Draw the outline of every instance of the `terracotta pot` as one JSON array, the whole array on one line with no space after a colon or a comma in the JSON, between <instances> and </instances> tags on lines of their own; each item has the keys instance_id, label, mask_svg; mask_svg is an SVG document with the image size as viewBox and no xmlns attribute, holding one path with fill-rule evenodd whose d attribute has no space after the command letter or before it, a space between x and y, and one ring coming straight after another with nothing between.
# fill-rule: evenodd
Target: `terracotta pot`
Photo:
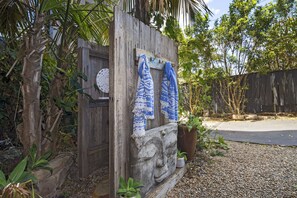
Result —
<instances>
[{"instance_id":1,"label":"terracotta pot","mask_svg":"<svg viewBox=\"0 0 297 198\"><path fill-rule=\"evenodd\" d=\"M192 128L191 131L189 131L186 125L179 125L178 128L178 134L177 143L178 149L182 151L187 153L187 160L190 161L194 159L196 147L197 141L197 130L196 128Z\"/></svg>"}]
</instances>

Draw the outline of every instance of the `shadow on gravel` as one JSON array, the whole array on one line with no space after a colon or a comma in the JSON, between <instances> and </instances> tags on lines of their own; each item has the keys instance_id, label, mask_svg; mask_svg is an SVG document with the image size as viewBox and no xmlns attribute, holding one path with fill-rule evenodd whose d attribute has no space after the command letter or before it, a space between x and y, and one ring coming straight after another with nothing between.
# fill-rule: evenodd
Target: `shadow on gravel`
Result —
<instances>
[{"instance_id":1,"label":"shadow on gravel","mask_svg":"<svg viewBox=\"0 0 297 198\"><path fill-rule=\"evenodd\" d=\"M293 130L273 131L263 131L259 132L251 131L232 131L220 130L216 130L211 132L212 137L219 135L223 136L226 140L241 142L246 142L262 144L278 145L285 146L297 146L297 130Z\"/></svg>"}]
</instances>

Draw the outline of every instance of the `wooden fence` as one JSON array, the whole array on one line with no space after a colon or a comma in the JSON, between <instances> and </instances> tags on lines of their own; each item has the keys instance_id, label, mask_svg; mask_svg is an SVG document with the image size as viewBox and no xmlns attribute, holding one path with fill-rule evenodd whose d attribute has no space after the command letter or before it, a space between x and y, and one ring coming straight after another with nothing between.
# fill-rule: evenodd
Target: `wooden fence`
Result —
<instances>
[{"instance_id":1,"label":"wooden fence","mask_svg":"<svg viewBox=\"0 0 297 198\"><path fill-rule=\"evenodd\" d=\"M151 52L159 57L163 57L172 62L178 63L177 57L177 46L175 42L164 36L158 31L153 28L151 28L132 16L122 11L116 6L114 13L114 20L110 28L110 41L109 60L110 72L109 113L110 157L110 178L111 183L110 188L110 197L115 197L115 193L118 188L119 176L127 177L126 178L130 176L130 145L133 123L133 115L132 111L134 106L134 101L138 78L137 67L135 60L135 49L137 48ZM147 123L147 129L158 127L168 123L163 117L160 110L160 96L161 84L163 72L160 70L151 69L151 73L154 83L155 119Z\"/></svg>"},{"instance_id":2,"label":"wooden fence","mask_svg":"<svg viewBox=\"0 0 297 198\"><path fill-rule=\"evenodd\" d=\"M108 57L109 48L100 46L79 39L78 45L79 57L79 61L78 65L80 71L87 76L87 80L81 79L82 88L85 94L79 94L78 132L78 147L79 153L78 157L79 169L79 174L81 177L85 177L99 168L108 165L109 148L108 144L109 140L109 125L108 117L109 111L108 104L108 99L100 99L103 97L108 98L108 94L102 92L94 87L96 80L96 75L101 69L109 67Z\"/></svg>"},{"instance_id":3,"label":"wooden fence","mask_svg":"<svg viewBox=\"0 0 297 198\"><path fill-rule=\"evenodd\" d=\"M245 112L248 113L276 112L297 112L297 70L280 71L272 72L267 74L253 73L248 75L247 80L248 89L246 92L246 97L247 101L245 105ZM216 87L213 90L213 111L218 113L223 112L227 112L226 106L221 99L218 93Z\"/></svg>"},{"instance_id":4,"label":"wooden fence","mask_svg":"<svg viewBox=\"0 0 297 198\"><path fill-rule=\"evenodd\" d=\"M133 129L133 110L138 78L137 58L136 53L146 52L147 54L151 54L158 59L162 58L176 64L178 63L177 54L178 50L175 42L164 36L158 31L144 24L132 16L122 11L119 7L115 7L114 14L114 20L111 24L110 29L110 47L105 47L99 46L85 41L79 40L79 70L87 76L87 80L81 80L82 87L85 93L79 95L79 121L78 126L79 171L80 177L85 177L97 169L103 166L109 165L109 197L116 197L116 192L119 186L119 178L121 176L127 179L131 174L131 160L130 149L132 142L131 137ZM151 67L151 73L154 83L155 119L148 121L146 130L156 128L165 125L169 122L160 111L160 95L163 72L163 68L155 68ZM109 93L104 93L95 88L96 78L99 70L109 68Z\"/></svg>"}]
</instances>

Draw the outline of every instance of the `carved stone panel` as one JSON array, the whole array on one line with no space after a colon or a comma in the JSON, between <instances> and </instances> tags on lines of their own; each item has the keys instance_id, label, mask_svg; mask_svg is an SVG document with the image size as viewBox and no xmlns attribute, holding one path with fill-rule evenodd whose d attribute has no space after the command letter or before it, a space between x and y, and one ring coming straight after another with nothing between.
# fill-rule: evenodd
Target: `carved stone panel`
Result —
<instances>
[{"instance_id":1,"label":"carved stone panel","mask_svg":"<svg viewBox=\"0 0 297 198\"><path fill-rule=\"evenodd\" d=\"M132 136L131 145L131 177L137 180L142 182L144 186L141 190L142 194L146 193L156 185L161 182L169 176L175 171L176 167L177 138L177 123L171 123L169 124L146 131L146 135L141 137L136 137Z\"/></svg>"}]
</instances>

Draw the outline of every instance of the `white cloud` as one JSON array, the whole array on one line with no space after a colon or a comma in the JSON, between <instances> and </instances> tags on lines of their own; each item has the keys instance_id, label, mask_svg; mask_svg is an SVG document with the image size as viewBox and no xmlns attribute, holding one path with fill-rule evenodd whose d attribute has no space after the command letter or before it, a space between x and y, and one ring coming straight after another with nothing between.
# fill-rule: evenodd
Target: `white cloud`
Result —
<instances>
[{"instance_id":1,"label":"white cloud","mask_svg":"<svg viewBox=\"0 0 297 198\"><path fill-rule=\"evenodd\" d=\"M216 9L212 8L210 10L212 11L214 15L215 15L219 14L221 10L220 9Z\"/></svg>"},{"instance_id":2,"label":"white cloud","mask_svg":"<svg viewBox=\"0 0 297 198\"><path fill-rule=\"evenodd\" d=\"M208 4L214 0L204 0L205 3Z\"/></svg>"}]
</instances>

